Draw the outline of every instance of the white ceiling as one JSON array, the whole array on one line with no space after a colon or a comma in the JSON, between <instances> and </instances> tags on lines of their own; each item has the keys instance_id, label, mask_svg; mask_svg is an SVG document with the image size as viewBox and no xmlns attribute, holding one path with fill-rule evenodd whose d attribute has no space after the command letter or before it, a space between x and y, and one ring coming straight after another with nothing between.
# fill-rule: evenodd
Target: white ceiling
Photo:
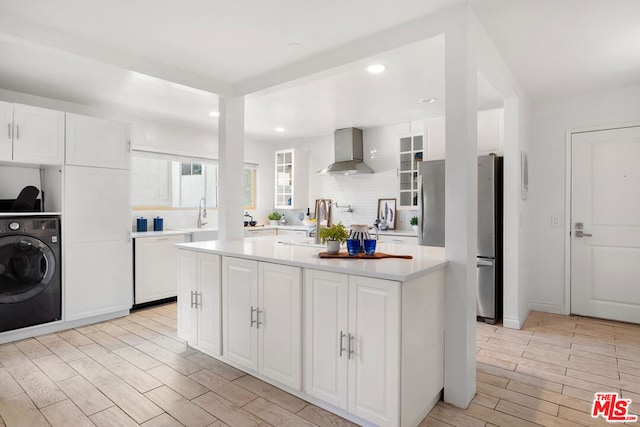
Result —
<instances>
[{"instance_id":1,"label":"white ceiling","mask_svg":"<svg viewBox=\"0 0 640 427\"><path fill-rule=\"evenodd\" d=\"M0 88L84 104L96 105L214 128L217 122L207 114L217 108L217 93L230 93L233 88L293 64L334 51L342 46L448 7L462 0L325 0L319 3L308 0L136 0L55 0L0 0ZM640 24L640 0L470 0L473 10L527 93L534 99L579 94L640 83ZM334 128L352 126L371 127L442 115L443 103L419 104L418 98L443 98L443 41L437 37L343 66L297 85L247 96L246 125L248 137L258 139L295 138L330 134ZM483 108L501 103L494 91L480 79L479 98ZM388 71L381 75L367 75L363 68L374 60L388 64ZM274 134L275 125L287 128L284 134Z\"/></svg>"}]
</instances>

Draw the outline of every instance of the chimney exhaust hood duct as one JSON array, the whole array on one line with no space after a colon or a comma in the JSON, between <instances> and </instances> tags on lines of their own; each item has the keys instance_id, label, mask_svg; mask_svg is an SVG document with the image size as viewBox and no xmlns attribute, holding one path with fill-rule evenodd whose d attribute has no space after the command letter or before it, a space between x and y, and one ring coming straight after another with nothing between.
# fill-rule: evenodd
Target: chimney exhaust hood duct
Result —
<instances>
[{"instance_id":1,"label":"chimney exhaust hood duct","mask_svg":"<svg viewBox=\"0 0 640 427\"><path fill-rule=\"evenodd\" d=\"M357 128L345 128L334 131L334 140L335 162L329 165L316 173L323 175L340 175L369 174L374 173L372 169L363 162L363 143L362 130Z\"/></svg>"}]
</instances>

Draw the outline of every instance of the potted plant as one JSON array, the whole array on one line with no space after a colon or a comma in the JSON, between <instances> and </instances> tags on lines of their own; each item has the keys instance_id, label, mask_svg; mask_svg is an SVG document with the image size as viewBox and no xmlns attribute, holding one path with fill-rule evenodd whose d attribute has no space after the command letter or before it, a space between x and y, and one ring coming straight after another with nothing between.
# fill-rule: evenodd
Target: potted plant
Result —
<instances>
[{"instance_id":1,"label":"potted plant","mask_svg":"<svg viewBox=\"0 0 640 427\"><path fill-rule=\"evenodd\" d=\"M417 234L418 232L418 218L417 216L413 216L410 220L410 225L411 225L414 232L415 233Z\"/></svg>"},{"instance_id":2,"label":"potted plant","mask_svg":"<svg viewBox=\"0 0 640 427\"><path fill-rule=\"evenodd\" d=\"M273 212L268 215L269 223L272 226L276 226L278 225L278 221L280 220L282 216L280 213L276 212Z\"/></svg>"},{"instance_id":3,"label":"potted plant","mask_svg":"<svg viewBox=\"0 0 640 427\"><path fill-rule=\"evenodd\" d=\"M318 235L322 242L327 244L327 252L331 254L338 253L340 249L340 245L345 242L349 237L349 232L341 222L319 230Z\"/></svg>"}]
</instances>

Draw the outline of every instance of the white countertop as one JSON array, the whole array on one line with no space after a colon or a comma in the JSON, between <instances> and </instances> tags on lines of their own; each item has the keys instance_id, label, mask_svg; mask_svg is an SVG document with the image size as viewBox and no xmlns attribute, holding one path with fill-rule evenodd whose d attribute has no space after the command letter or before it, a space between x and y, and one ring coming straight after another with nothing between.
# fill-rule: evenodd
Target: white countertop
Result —
<instances>
[{"instance_id":1,"label":"white countertop","mask_svg":"<svg viewBox=\"0 0 640 427\"><path fill-rule=\"evenodd\" d=\"M271 229L288 230L307 231L308 229L309 228L303 225L279 225L275 226L269 225L258 225L256 226L247 226L243 228L246 230L258 230Z\"/></svg>"},{"instance_id":2,"label":"white countertop","mask_svg":"<svg viewBox=\"0 0 640 427\"><path fill-rule=\"evenodd\" d=\"M17 211L15 212L2 212L0 213L0 217L12 217L33 216L60 216L62 212L21 212Z\"/></svg>"},{"instance_id":3,"label":"white countertop","mask_svg":"<svg viewBox=\"0 0 640 427\"><path fill-rule=\"evenodd\" d=\"M381 236L387 235L392 236L417 237L417 234L412 230L397 230L393 229L395 230L380 230L379 232L380 236ZM376 234L371 232L370 232L370 234Z\"/></svg>"},{"instance_id":4,"label":"white countertop","mask_svg":"<svg viewBox=\"0 0 640 427\"><path fill-rule=\"evenodd\" d=\"M335 272L344 273L404 282L423 275L435 270L446 267L448 263L444 257L444 248L384 243L380 243L375 251L398 255L412 255L414 259L377 259L319 258L318 253L326 250L325 247L289 245L277 242L282 241L282 236L265 236L253 238L219 241L212 241L176 244L178 248L182 249L275 263Z\"/></svg>"},{"instance_id":5,"label":"white countertop","mask_svg":"<svg viewBox=\"0 0 640 427\"><path fill-rule=\"evenodd\" d=\"M181 230L166 230L162 231L135 232L132 233L132 238L159 237L163 236L176 235L180 235L191 234L191 231Z\"/></svg>"}]
</instances>

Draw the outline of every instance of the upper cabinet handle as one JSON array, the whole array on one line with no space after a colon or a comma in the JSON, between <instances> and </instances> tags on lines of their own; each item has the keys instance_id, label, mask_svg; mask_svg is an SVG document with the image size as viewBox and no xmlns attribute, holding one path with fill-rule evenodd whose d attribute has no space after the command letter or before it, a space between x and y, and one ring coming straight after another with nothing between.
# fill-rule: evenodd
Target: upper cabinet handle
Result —
<instances>
[{"instance_id":1,"label":"upper cabinet handle","mask_svg":"<svg viewBox=\"0 0 640 427\"><path fill-rule=\"evenodd\" d=\"M12 124L9 122L7 126L8 132L8 139L11 139L11 136Z\"/></svg>"},{"instance_id":2,"label":"upper cabinet handle","mask_svg":"<svg viewBox=\"0 0 640 427\"><path fill-rule=\"evenodd\" d=\"M20 125L18 124L16 124L16 139L19 140L20 138Z\"/></svg>"}]
</instances>

